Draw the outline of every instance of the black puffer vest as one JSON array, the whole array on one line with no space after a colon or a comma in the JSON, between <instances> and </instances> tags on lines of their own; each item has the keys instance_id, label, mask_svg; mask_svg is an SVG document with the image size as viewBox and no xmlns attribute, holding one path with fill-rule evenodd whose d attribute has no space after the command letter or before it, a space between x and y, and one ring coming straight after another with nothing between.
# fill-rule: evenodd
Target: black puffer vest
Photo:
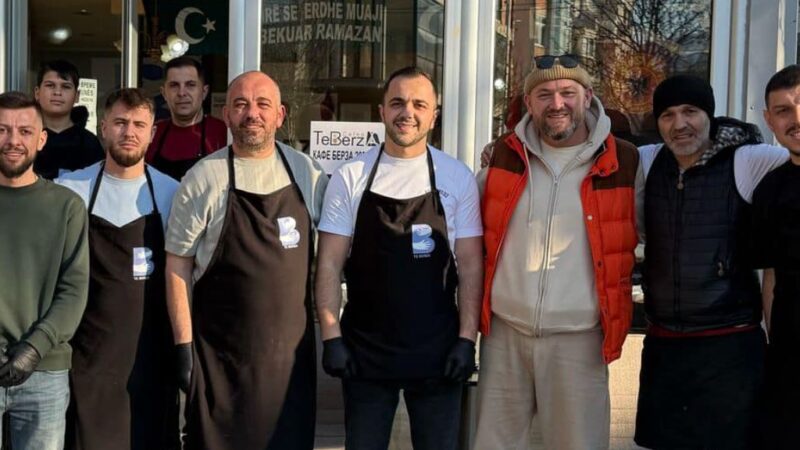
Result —
<instances>
[{"instance_id":1,"label":"black puffer vest","mask_svg":"<svg viewBox=\"0 0 800 450\"><path fill-rule=\"evenodd\" d=\"M650 323L678 332L692 332L759 323L761 316L761 300L759 283L748 255L748 239L750 227L750 205L739 195L734 176L734 153L742 145L760 142L757 130L753 133L740 134L734 143L715 139L715 147L723 147L704 164L690 168L681 175L677 161L670 150L665 147L660 150L647 175L645 202L645 216L646 238L644 272L645 312ZM746 124L735 122L746 131L751 131ZM731 125L730 121L719 125Z\"/></svg>"}]
</instances>

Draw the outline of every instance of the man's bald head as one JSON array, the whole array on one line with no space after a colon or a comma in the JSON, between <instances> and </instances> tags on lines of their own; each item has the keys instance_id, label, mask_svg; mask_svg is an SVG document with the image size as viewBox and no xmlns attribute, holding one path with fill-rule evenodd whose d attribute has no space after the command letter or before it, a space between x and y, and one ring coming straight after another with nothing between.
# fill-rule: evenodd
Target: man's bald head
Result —
<instances>
[{"instance_id":1,"label":"man's bald head","mask_svg":"<svg viewBox=\"0 0 800 450\"><path fill-rule=\"evenodd\" d=\"M238 156L263 157L271 155L275 145L275 133L282 124L285 117L285 109L281 103L280 91L276 82L264 73L257 71L249 71L238 76L230 83L226 97L226 104L223 110L223 117L233 136L233 150Z\"/></svg>"},{"instance_id":2,"label":"man's bald head","mask_svg":"<svg viewBox=\"0 0 800 450\"><path fill-rule=\"evenodd\" d=\"M241 84L249 84L255 81L260 82L266 81L272 85L277 93L277 97L279 102L281 101L280 89L277 83L268 75L260 71L247 71L237 76L229 83L226 98L226 104L230 104L231 100L231 93L235 91Z\"/></svg>"}]
</instances>

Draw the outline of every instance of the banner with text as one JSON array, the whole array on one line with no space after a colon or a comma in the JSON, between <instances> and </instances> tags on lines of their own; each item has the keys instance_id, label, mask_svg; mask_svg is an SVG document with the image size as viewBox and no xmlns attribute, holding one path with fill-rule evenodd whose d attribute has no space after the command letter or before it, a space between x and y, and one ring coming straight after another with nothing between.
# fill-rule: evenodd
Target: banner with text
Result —
<instances>
[{"instance_id":1,"label":"banner with text","mask_svg":"<svg viewBox=\"0 0 800 450\"><path fill-rule=\"evenodd\" d=\"M85 128L91 132L97 135L97 116L98 80L96 79L80 78L78 87L79 93L78 104L86 107L89 114Z\"/></svg>"},{"instance_id":2,"label":"banner with text","mask_svg":"<svg viewBox=\"0 0 800 450\"><path fill-rule=\"evenodd\" d=\"M348 122L312 121L310 129L310 142L309 153L311 157L318 161L327 173L331 174L343 163L365 152L370 148L383 142L385 138L385 125L380 122Z\"/></svg>"},{"instance_id":3,"label":"banner with text","mask_svg":"<svg viewBox=\"0 0 800 450\"><path fill-rule=\"evenodd\" d=\"M380 44L383 40L385 7L382 0L365 3L346 0L313 1L301 0L276 0L265 3L262 16L262 29L261 42L263 46L271 47L273 52L280 52L285 44L308 44L327 41Z\"/></svg>"}]
</instances>

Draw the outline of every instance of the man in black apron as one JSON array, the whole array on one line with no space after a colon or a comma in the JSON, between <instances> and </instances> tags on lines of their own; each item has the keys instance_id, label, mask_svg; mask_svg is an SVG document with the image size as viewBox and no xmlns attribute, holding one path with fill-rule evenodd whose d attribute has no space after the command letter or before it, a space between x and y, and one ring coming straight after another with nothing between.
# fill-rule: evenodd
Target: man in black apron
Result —
<instances>
[{"instance_id":1,"label":"man in black apron","mask_svg":"<svg viewBox=\"0 0 800 450\"><path fill-rule=\"evenodd\" d=\"M148 149L146 156L147 163L178 180L198 161L207 155L225 146L227 142L227 131L224 122L203 112L203 102L209 91L209 86L206 81L204 68L200 62L190 57L179 57L169 61L164 67L165 77L161 92L169 109L170 118L157 122L155 136Z\"/></svg>"},{"instance_id":2,"label":"man in black apron","mask_svg":"<svg viewBox=\"0 0 800 450\"><path fill-rule=\"evenodd\" d=\"M342 378L345 399L346 449L387 449L401 388L410 417L411 435L415 450L444 450L457 448L463 382L473 373L483 271L480 217L476 182L467 166L427 145L427 136L437 116L437 95L430 76L412 67L397 71L387 80L380 110L388 137L385 143L339 168L327 189L321 226L316 295L324 347L323 366L328 374ZM340 278L343 271L346 277L348 297L340 327L339 316L341 301Z\"/></svg>"},{"instance_id":3,"label":"man in black apron","mask_svg":"<svg viewBox=\"0 0 800 450\"><path fill-rule=\"evenodd\" d=\"M67 448L84 450L123 449L180 449L178 430L178 389L173 367L174 356L165 296L164 267L165 262L163 214L167 214L177 183L172 179L145 166L144 153L152 137L154 107L152 101L139 89L122 89L109 94L101 127L106 153L105 161L66 175L57 181L80 194L88 204L89 220L90 273L89 301L81 322L71 342L73 353L71 378L72 400L68 415Z\"/></svg>"},{"instance_id":4,"label":"man in black apron","mask_svg":"<svg viewBox=\"0 0 800 450\"><path fill-rule=\"evenodd\" d=\"M800 370L800 251L800 151L800 139L797 134L800 129L800 65L791 65L776 73L767 84L765 119L778 141L789 150L790 160L765 176L753 194L754 226L753 232L754 250L759 267L764 267L763 306L769 334L765 375L766 394L762 449L797 449L797 425L800 421L797 405L800 401L800 386L797 375Z\"/></svg>"},{"instance_id":5,"label":"man in black apron","mask_svg":"<svg viewBox=\"0 0 800 450\"><path fill-rule=\"evenodd\" d=\"M312 259L314 218L319 208L314 203L327 181L319 167L306 156L274 140L285 114L277 84L262 72L248 72L231 81L223 114L234 138L233 145L200 161L184 178L173 205L166 247L168 300L175 341L180 352L179 371L187 390L185 449L224 450L313 449L316 398L315 349L310 293L310 268Z\"/></svg>"}]
</instances>

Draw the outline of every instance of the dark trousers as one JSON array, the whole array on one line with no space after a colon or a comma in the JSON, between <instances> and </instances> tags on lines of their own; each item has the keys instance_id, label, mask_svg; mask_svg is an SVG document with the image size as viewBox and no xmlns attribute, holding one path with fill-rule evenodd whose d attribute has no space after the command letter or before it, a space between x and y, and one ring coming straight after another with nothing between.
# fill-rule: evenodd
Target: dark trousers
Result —
<instances>
[{"instance_id":1,"label":"dark trousers","mask_svg":"<svg viewBox=\"0 0 800 450\"><path fill-rule=\"evenodd\" d=\"M399 400L399 393L402 389L410 421L412 445L415 450L455 450L458 445L459 428L461 409L462 384L439 381L418 381L404 382L386 381L344 380L343 385L345 408L346 440L346 450L386 450L389 444L393 421Z\"/></svg>"},{"instance_id":2,"label":"dark trousers","mask_svg":"<svg viewBox=\"0 0 800 450\"><path fill-rule=\"evenodd\" d=\"M796 340L788 342L771 342L767 352L765 407L765 412L763 416L764 450L795 450L800 447L798 432L800 425L800 379L798 375L800 371L800 347Z\"/></svg>"},{"instance_id":3,"label":"dark trousers","mask_svg":"<svg viewBox=\"0 0 800 450\"><path fill-rule=\"evenodd\" d=\"M761 327L753 330L719 336L684 338L668 338L647 336L644 342L636 423L635 442L640 446L656 449L678 449L733 450L758 449L758 425L761 409L765 350L765 337Z\"/></svg>"}]
</instances>

